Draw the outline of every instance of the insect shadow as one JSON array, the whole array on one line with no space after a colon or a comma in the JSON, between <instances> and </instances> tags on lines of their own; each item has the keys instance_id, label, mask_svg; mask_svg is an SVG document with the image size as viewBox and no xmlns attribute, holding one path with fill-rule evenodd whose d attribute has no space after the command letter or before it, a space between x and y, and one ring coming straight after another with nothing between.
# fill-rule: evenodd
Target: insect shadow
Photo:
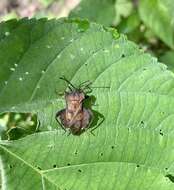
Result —
<instances>
[{"instance_id":1,"label":"insect shadow","mask_svg":"<svg viewBox=\"0 0 174 190\"><path fill-rule=\"evenodd\" d=\"M88 129L89 129L92 134L94 135L93 131L99 127L100 127L100 125L104 122L105 118L104 115L97 111L92 108L95 106L99 106L95 104L96 102L96 97L93 95L89 96L87 95L85 100L84 101L84 107L88 108L92 111L93 115L93 117L90 125Z\"/></svg>"}]
</instances>

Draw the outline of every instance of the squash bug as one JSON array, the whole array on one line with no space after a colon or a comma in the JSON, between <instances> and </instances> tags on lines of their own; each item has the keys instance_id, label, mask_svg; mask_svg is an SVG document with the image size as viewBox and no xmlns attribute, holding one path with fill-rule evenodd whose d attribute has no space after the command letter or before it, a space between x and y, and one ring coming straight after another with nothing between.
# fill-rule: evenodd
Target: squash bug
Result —
<instances>
[{"instance_id":1,"label":"squash bug","mask_svg":"<svg viewBox=\"0 0 174 190\"><path fill-rule=\"evenodd\" d=\"M65 91L65 95L64 93L66 104L66 108L61 110L56 113L56 120L65 131L68 129L72 134L80 134L87 129L92 121L93 117L93 114L91 110L83 107L85 106L83 104L84 101L87 97L87 93L91 92L91 88L90 87L91 83L90 81L86 81L82 83L77 87L76 87L69 81L64 77L59 78L61 79L68 83L68 85L69 91Z\"/></svg>"}]
</instances>

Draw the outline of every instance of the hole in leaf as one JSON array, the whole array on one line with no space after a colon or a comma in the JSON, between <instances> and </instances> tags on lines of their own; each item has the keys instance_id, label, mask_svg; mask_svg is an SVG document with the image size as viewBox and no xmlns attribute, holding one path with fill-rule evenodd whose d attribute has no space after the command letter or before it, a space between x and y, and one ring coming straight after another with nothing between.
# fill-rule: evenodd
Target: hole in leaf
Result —
<instances>
[{"instance_id":1,"label":"hole in leaf","mask_svg":"<svg viewBox=\"0 0 174 190\"><path fill-rule=\"evenodd\" d=\"M56 168L57 167L55 163L53 166L53 168Z\"/></svg>"},{"instance_id":2,"label":"hole in leaf","mask_svg":"<svg viewBox=\"0 0 174 190\"><path fill-rule=\"evenodd\" d=\"M70 166L70 163L66 164L69 166Z\"/></svg>"},{"instance_id":3,"label":"hole in leaf","mask_svg":"<svg viewBox=\"0 0 174 190\"><path fill-rule=\"evenodd\" d=\"M41 167L37 166L36 165L37 169L42 170Z\"/></svg>"},{"instance_id":4,"label":"hole in leaf","mask_svg":"<svg viewBox=\"0 0 174 190\"><path fill-rule=\"evenodd\" d=\"M140 121L142 122L140 123L144 125L144 121Z\"/></svg>"},{"instance_id":5,"label":"hole in leaf","mask_svg":"<svg viewBox=\"0 0 174 190\"><path fill-rule=\"evenodd\" d=\"M163 131L160 129L160 133L158 133L162 136L165 135L161 132Z\"/></svg>"},{"instance_id":6,"label":"hole in leaf","mask_svg":"<svg viewBox=\"0 0 174 190\"><path fill-rule=\"evenodd\" d=\"M29 113L23 113L17 112L19 113L13 112L14 111L16 111L14 106L12 106L11 109L12 112L8 113L6 113L0 114L0 120L2 119L6 121L7 121L6 126L3 131L2 134L1 138L4 140L16 140L21 138L25 136L36 132L38 123L37 118L37 116L33 114Z\"/></svg>"},{"instance_id":7,"label":"hole in leaf","mask_svg":"<svg viewBox=\"0 0 174 190\"><path fill-rule=\"evenodd\" d=\"M166 175L165 177L169 178L170 181L174 183L174 176L170 174Z\"/></svg>"}]
</instances>

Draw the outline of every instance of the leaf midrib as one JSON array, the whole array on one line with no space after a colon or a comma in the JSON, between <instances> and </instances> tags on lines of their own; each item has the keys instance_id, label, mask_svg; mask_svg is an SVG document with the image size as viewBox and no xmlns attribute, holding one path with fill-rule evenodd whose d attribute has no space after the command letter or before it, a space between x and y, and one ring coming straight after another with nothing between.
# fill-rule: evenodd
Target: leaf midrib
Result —
<instances>
[{"instance_id":1,"label":"leaf midrib","mask_svg":"<svg viewBox=\"0 0 174 190\"><path fill-rule=\"evenodd\" d=\"M34 167L28 162L23 159L13 152L8 150L8 149L1 144L0 143L0 148L2 148L2 149L13 157L14 157L18 160L19 160L25 164L27 166L32 169L42 177L48 177L43 173L47 173L51 171L60 170L68 168L72 168L82 166L94 165L99 164L113 164L117 163L122 164L120 163L124 164L125 163L130 165L134 165L138 164L134 162L120 161L114 161L116 162L110 161L103 161L91 162L85 163L75 164L68 166L64 166L56 168L47 169L45 170L41 170L37 169ZM154 169L159 171L163 174L162 169L161 169L157 167L148 166L145 164L139 164L142 166L140 167Z\"/></svg>"}]
</instances>

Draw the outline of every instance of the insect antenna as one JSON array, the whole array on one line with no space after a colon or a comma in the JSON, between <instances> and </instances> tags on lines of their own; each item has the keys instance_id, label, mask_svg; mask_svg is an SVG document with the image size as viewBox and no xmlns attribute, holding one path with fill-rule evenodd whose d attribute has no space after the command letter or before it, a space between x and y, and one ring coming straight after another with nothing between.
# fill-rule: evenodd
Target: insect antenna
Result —
<instances>
[{"instance_id":1,"label":"insect antenna","mask_svg":"<svg viewBox=\"0 0 174 190\"><path fill-rule=\"evenodd\" d=\"M66 76L60 77L61 80L63 80L69 84L69 86L68 86L71 91L73 91L73 89L77 89L69 80L64 77Z\"/></svg>"},{"instance_id":2,"label":"insect antenna","mask_svg":"<svg viewBox=\"0 0 174 190\"><path fill-rule=\"evenodd\" d=\"M90 88L105 88L110 89L110 87L108 86L102 86L104 87L100 86L102 87L98 86L94 86Z\"/></svg>"},{"instance_id":3,"label":"insect antenna","mask_svg":"<svg viewBox=\"0 0 174 190\"><path fill-rule=\"evenodd\" d=\"M83 82L78 86L78 89L80 89L84 91L86 93L91 93L92 91L91 87L92 83L92 82L88 80Z\"/></svg>"},{"instance_id":4,"label":"insect antenna","mask_svg":"<svg viewBox=\"0 0 174 190\"><path fill-rule=\"evenodd\" d=\"M86 86L90 86L92 83L92 82L88 80L83 82L79 85L79 89L80 89Z\"/></svg>"}]
</instances>

